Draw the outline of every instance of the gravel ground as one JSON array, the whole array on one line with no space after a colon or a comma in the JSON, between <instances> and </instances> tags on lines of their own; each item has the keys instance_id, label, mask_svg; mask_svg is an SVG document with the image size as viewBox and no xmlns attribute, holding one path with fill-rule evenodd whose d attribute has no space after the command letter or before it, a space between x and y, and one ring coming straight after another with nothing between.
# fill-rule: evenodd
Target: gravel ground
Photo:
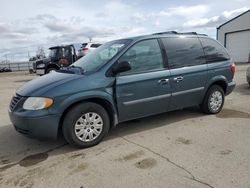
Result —
<instances>
[{"instance_id":1,"label":"gravel ground","mask_svg":"<svg viewBox=\"0 0 250 188\"><path fill-rule=\"evenodd\" d=\"M91 187L172 187L250 187L250 89L245 79L246 65L237 65L235 79L237 86L233 93L227 97L223 111L217 115L204 115L195 107L123 123L111 131L108 137L101 143L94 147L80 150L70 147L62 137L55 141L43 141L27 138L16 132L10 122L7 114L9 102L16 89L26 82L34 78L36 76L23 73L0 73L0 80L0 155L0 187L25 187L29 188L34 187L76 187L80 188Z\"/></svg>"}]
</instances>

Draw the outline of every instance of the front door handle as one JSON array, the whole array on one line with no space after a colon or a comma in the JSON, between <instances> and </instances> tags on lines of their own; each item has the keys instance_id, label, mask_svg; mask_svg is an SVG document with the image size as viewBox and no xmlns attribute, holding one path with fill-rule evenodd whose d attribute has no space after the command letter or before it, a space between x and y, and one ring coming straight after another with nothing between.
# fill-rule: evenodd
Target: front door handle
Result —
<instances>
[{"instance_id":1,"label":"front door handle","mask_svg":"<svg viewBox=\"0 0 250 188\"><path fill-rule=\"evenodd\" d=\"M182 81L183 79L183 77L175 77L173 80L177 82L177 83Z\"/></svg>"},{"instance_id":2,"label":"front door handle","mask_svg":"<svg viewBox=\"0 0 250 188\"><path fill-rule=\"evenodd\" d=\"M169 79L161 79L157 81L159 82L157 83L162 84L167 84L169 81Z\"/></svg>"}]
</instances>

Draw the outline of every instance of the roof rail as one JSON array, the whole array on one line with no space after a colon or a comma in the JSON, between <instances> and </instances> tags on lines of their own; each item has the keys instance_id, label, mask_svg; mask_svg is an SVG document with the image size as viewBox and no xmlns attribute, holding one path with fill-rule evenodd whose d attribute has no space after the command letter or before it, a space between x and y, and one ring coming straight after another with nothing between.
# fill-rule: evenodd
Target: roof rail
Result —
<instances>
[{"instance_id":1,"label":"roof rail","mask_svg":"<svg viewBox=\"0 0 250 188\"><path fill-rule=\"evenodd\" d=\"M178 34L178 32L174 31L167 31L165 32L153 33L153 35L157 35L166 34Z\"/></svg>"},{"instance_id":2,"label":"roof rail","mask_svg":"<svg viewBox=\"0 0 250 188\"><path fill-rule=\"evenodd\" d=\"M185 32L181 33L177 33L180 34L185 34L198 35L197 32Z\"/></svg>"},{"instance_id":3,"label":"roof rail","mask_svg":"<svg viewBox=\"0 0 250 188\"><path fill-rule=\"evenodd\" d=\"M199 34L196 32L185 32L181 33L176 31L165 31L167 32L162 32L151 34L154 35L168 34L172 34L187 35L197 35L208 36L205 34Z\"/></svg>"}]
</instances>

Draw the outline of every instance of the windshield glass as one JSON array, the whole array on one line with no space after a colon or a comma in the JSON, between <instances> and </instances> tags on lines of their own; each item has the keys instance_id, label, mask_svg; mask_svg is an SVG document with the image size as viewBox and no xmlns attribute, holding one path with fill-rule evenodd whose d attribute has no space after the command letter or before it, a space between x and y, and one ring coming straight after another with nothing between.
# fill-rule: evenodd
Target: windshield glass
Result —
<instances>
[{"instance_id":1,"label":"windshield glass","mask_svg":"<svg viewBox=\"0 0 250 188\"><path fill-rule=\"evenodd\" d=\"M50 49L49 57L51 58L55 58L56 57L57 49L56 48L54 49Z\"/></svg>"},{"instance_id":2,"label":"windshield glass","mask_svg":"<svg viewBox=\"0 0 250 188\"><path fill-rule=\"evenodd\" d=\"M98 70L98 69L104 65L109 61L118 53L132 41L128 39L122 39L124 40L119 40L108 42L104 44L95 50L89 53L71 65L73 66L77 66L83 68L85 72L90 72Z\"/></svg>"}]
</instances>

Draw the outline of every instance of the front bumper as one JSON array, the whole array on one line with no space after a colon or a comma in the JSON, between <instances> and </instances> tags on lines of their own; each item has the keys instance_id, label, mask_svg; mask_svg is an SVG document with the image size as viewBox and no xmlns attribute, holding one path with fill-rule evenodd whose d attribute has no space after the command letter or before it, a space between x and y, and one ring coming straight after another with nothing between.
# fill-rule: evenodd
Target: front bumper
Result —
<instances>
[{"instance_id":1,"label":"front bumper","mask_svg":"<svg viewBox=\"0 0 250 188\"><path fill-rule=\"evenodd\" d=\"M36 138L43 138L56 139L57 137L59 124L60 118L58 115L49 115L38 117L33 117L35 116L30 117L24 116L21 113L17 112L13 112L9 111L9 115L10 119L14 126L16 130L17 131L29 137Z\"/></svg>"},{"instance_id":2,"label":"front bumper","mask_svg":"<svg viewBox=\"0 0 250 188\"><path fill-rule=\"evenodd\" d=\"M234 89L236 85L234 82L232 82L228 83L228 84L225 95L229 95L231 92L232 94L232 92Z\"/></svg>"},{"instance_id":3,"label":"front bumper","mask_svg":"<svg viewBox=\"0 0 250 188\"><path fill-rule=\"evenodd\" d=\"M44 75L45 73L45 69L36 69L36 74L39 75Z\"/></svg>"}]
</instances>

